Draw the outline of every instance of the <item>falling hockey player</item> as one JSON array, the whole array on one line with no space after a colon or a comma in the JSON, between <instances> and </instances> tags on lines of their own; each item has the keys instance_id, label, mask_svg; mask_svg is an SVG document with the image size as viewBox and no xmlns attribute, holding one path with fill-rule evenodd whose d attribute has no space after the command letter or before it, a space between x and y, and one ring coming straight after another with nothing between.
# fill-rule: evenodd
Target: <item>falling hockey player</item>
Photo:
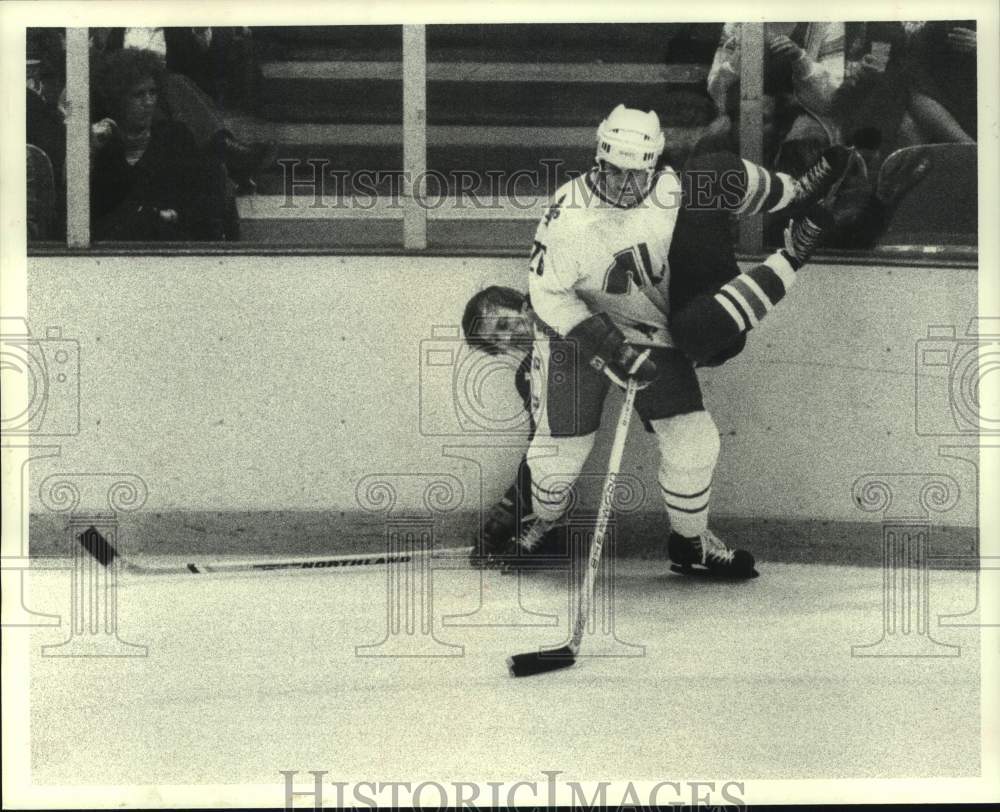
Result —
<instances>
[{"instance_id":1,"label":"falling hockey player","mask_svg":"<svg viewBox=\"0 0 1000 812\"><path fill-rule=\"evenodd\" d=\"M716 425L705 408L694 367L720 363L741 351L748 331L783 298L799 270L832 225L838 187L852 165L852 151L833 147L802 178L794 179L723 152L692 159L680 175L669 167L656 170L665 142L656 114L618 106L598 127L595 167L558 189L536 232L529 264L529 308L514 290L495 288L469 303L463 323L471 345L493 353L525 343L520 314L528 314L535 339L529 356L533 434L517 481L487 518L480 560L532 552L558 529L569 504L570 492L592 448L610 382L622 387L631 376L640 385L635 407L646 428L656 436L660 452L659 484L670 522L667 553L679 570L739 579L756 576L755 561L749 551L729 549L707 526L712 479L721 446ZM784 247L744 274L740 272L731 235L731 217L776 212L791 206L803 213L786 228ZM522 492L530 477L530 495Z\"/></svg>"}]
</instances>

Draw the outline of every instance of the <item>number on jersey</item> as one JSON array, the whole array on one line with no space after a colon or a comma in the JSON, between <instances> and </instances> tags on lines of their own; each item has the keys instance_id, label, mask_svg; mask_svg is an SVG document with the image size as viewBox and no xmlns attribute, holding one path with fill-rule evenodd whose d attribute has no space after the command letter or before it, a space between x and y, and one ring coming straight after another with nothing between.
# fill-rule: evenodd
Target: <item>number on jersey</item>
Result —
<instances>
[{"instance_id":1,"label":"number on jersey","mask_svg":"<svg viewBox=\"0 0 1000 812\"><path fill-rule=\"evenodd\" d=\"M534 241L531 255L529 261L529 270L539 276L542 276L544 272L544 257L546 246L538 241Z\"/></svg>"}]
</instances>

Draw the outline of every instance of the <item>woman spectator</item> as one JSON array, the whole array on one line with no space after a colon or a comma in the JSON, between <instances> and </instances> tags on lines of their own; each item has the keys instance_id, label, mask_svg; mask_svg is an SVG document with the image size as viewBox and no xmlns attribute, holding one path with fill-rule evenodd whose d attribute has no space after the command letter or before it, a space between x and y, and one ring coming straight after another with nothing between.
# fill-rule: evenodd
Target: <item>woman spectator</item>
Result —
<instances>
[{"instance_id":1,"label":"woman spectator","mask_svg":"<svg viewBox=\"0 0 1000 812\"><path fill-rule=\"evenodd\" d=\"M246 27L167 27L163 28L116 28L94 29L98 47L102 50L118 50L129 47L155 51L165 58L168 72L186 76L220 107L227 110L241 109L251 111L254 107L261 72L254 53L254 43L251 29Z\"/></svg>"},{"instance_id":2,"label":"woman spectator","mask_svg":"<svg viewBox=\"0 0 1000 812\"><path fill-rule=\"evenodd\" d=\"M157 103L165 68L161 57L151 51L127 49L99 56L94 72L95 108L107 111L107 116L92 126L92 163L91 196L92 232L95 240L218 240L235 237L232 210L228 203L228 180L222 165L198 150L188 129L176 122L157 117Z\"/></svg>"},{"instance_id":3,"label":"woman spectator","mask_svg":"<svg viewBox=\"0 0 1000 812\"><path fill-rule=\"evenodd\" d=\"M160 106L167 115L188 127L199 148L223 161L240 194L252 193L256 187L254 177L260 169L274 160L274 143L244 143L229 130L218 106L224 95L231 101L238 98L243 106L250 105L248 86L240 88L249 69L258 70L254 59L222 64L221 57L227 54L240 54L239 48L227 47L209 60L208 50L211 43L230 42L249 42L249 29L236 29L246 31L246 38L234 40L228 33L231 29L147 28L96 28L91 30L91 43L96 52L111 53L128 47L155 52L165 60L166 70L160 84ZM192 55L200 53L209 61L198 62ZM232 81L222 81L227 71L232 75ZM229 88L220 94L219 88Z\"/></svg>"}]
</instances>

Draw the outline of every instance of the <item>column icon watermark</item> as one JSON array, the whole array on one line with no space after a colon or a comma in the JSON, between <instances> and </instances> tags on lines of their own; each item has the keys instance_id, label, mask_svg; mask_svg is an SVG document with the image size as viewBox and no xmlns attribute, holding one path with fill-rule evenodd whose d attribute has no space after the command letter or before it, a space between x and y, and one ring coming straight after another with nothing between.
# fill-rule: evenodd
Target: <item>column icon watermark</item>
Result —
<instances>
[{"instance_id":1,"label":"column icon watermark","mask_svg":"<svg viewBox=\"0 0 1000 812\"><path fill-rule=\"evenodd\" d=\"M106 563L99 561L84 548L99 549L103 546L122 547L122 532L119 513L139 510L146 502L148 489L143 479L135 474L92 474L61 473L46 477L39 489L41 502L50 511L67 514L66 538L72 560L70 635L63 643L43 646L42 655L49 657L146 657L149 647L121 640L118 627L118 585L119 561L113 557ZM80 504L93 504L92 499L84 496L85 490L98 491L103 488L107 509L80 511Z\"/></svg>"},{"instance_id":2,"label":"column icon watermark","mask_svg":"<svg viewBox=\"0 0 1000 812\"><path fill-rule=\"evenodd\" d=\"M385 612L386 625L384 638L377 643L355 646L357 657L450 657L464 655L464 647L440 641L435 632L433 569L436 540L441 537L439 525L442 516L456 510L463 502L464 490L460 481L450 474L371 474L360 481L356 490L356 500L363 511L383 517L386 555ZM407 505L423 504L423 509L410 507L398 512L397 505L402 502ZM419 502L412 497L419 493ZM407 497L401 501L401 492Z\"/></svg>"},{"instance_id":3,"label":"column icon watermark","mask_svg":"<svg viewBox=\"0 0 1000 812\"><path fill-rule=\"evenodd\" d=\"M958 505L960 490L953 477L942 474L869 474L856 479L852 491L855 504L864 512L882 512L882 637L871 644L852 646L852 657L939 657L960 656L960 647L939 642L932 637L930 624L929 555L931 536L930 512L944 513Z\"/></svg>"}]
</instances>

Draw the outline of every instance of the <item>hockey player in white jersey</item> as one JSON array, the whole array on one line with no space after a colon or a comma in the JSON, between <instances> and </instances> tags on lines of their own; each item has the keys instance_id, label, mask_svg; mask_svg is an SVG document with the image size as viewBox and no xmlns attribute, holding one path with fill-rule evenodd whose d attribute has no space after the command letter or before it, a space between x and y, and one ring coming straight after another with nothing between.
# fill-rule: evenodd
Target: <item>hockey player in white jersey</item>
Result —
<instances>
[{"instance_id":1,"label":"hockey player in white jersey","mask_svg":"<svg viewBox=\"0 0 1000 812\"><path fill-rule=\"evenodd\" d=\"M598 127L595 167L588 173L561 186L537 229L530 259L529 295L536 328L531 378L536 430L527 453L534 513L522 526L516 544L528 552L563 519L571 491L593 446L609 383L623 386L629 377L640 383L635 407L647 428L655 434L660 450L659 484L670 522L667 554L680 569L743 579L756 575L754 558L748 551L730 549L707 527L712 479L721 444L716 426L704 406L694 366L738 353L748 331L782 298L799 268L831 223L827 210L814 207L786 231L786 247L749 272L740 274L727 228L733 214L752 214L810 202L843 177L850 155L844 148L827 152L819 165L797 181L728 154L694 164L681 175L669 168L656 169L665 141L656 114L618 106Z\"/></svg>"}]
</instances>

